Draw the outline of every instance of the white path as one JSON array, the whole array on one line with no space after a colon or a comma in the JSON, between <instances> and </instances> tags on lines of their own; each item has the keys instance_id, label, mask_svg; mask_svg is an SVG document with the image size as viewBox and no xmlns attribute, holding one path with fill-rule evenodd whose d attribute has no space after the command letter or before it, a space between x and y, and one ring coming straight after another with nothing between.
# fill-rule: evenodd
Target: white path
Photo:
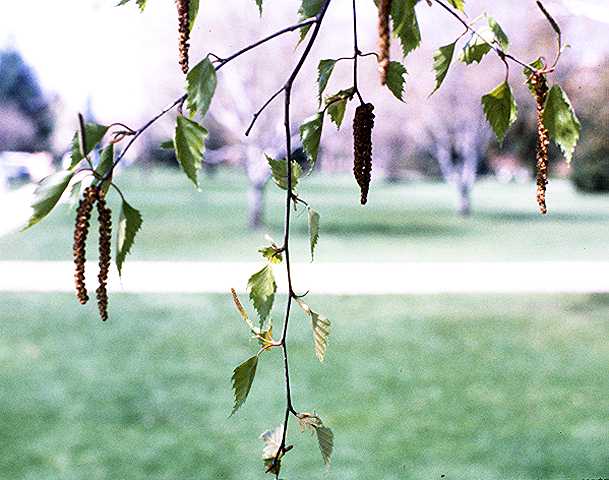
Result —
<instances>
[{"instance_id":1,"label":"white path","mask_svg":"<svg viewBox=\"0 0 609 480\"><path fill-rule=\"evenodd\" d=\"M609 292L609 262L557 262L515 263L341 263L295 264L293 268L296 293L303 293L309 288L314 294L340 295L354 295L458 293L574 293ZM125 265L122 283L114 271L111 276L110 290L115 292L194 293L227 293L231 287L244 292L248 276L261 267L261 263L160 262L129 262ZM71 292L73 273L71 262L0 262L0 292ZM285 290L285 279L281 265L275 268L280 292ZM96 265L87 265L92 289L96 288Z\"/></svg>"}]
</instances>

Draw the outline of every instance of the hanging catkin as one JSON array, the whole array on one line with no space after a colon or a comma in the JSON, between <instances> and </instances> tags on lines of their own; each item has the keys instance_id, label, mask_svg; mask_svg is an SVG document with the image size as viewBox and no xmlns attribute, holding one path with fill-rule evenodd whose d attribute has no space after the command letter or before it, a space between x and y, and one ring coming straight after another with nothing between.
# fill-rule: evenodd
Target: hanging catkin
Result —
<instances>
[{"instance_id":1,"label":"hanging catkin","mask_svg":"<svg viewBox=\"0 0 609 480\"><path fill-rule=\"evenodd\" d=\"M537 177L537 201L542 214L547 214L546 197L546 187L548 183L548 166L549 160L548 156L549 138L548 131L544 124L543 117L545 103L548 91L548 85L544 74L536 73L531 78L531 85L533 89L536 103L537 138L536 155Z\"/></svg>"},{"instance_id":2,"label":"hanging catkin","mask_svg":"<svg viewBox=\"0 0 609 480\"><path fill-rule=\"evenodd\" d=\"M97 204L99 227L99 272L98 276L99 286L96 291L97 302L101 320L105 322L108 318L108 306L107 283L111 260L111 232L112 228L111 217L111 210L107 207L103 192L100 192Z\"/></svg>"},{"instance_id":3,"label":"hanging catkin","mask_svg":"<svg viewBox=\"0 0 609 480\"><path fill-rule=\"evenodd\" d=\"M190 28L190 18L189 16L190 0L176 0L177 10L178 10L179 30L179 63L184 74L187 74L189 69L189 50Z\"/></svg>"},{"instance_id":4,"label":"hanging catkin","mask_svg":"<svg viewBox=\"0 0 609 480\"><path fill-rule=\"evenodd\" d=\"M80 201L77 210L74 234L73 253L75 268L75 280L76 296L81 304L86 304L89 298L86 287L85 278L86 248L86 241L90 225L89 221L91 216L91 212L97 199L97 190L93 187L87 187L84 192L83 197Z\"/></svg>"},{"instance_id":5,"label":"hanging catkin","mask_svg":"<svg viewBox=\"0 0 609 480\"><path fill-rule=\"evenodd\" d=\"M379 66L380 80L382 85L386 85L390 59L390 26L389 22L390 18L391 0L380 0L378 11L378 43L379 55L378 60Z\"/></svg>"},{"instance_id":6,"label":"hanging catkin","mask_svg":"<svg viewBox=\"0 0 609 480\"><path fill-rule=\"evenodd\" d=\"M374 107L370 102L357 107L355 114L353 126L354 144L354 174L361 191L361 205L367 204L367 198L371 179L372 159L372 132L374 125Z\"/></svg>"}]
</instances>

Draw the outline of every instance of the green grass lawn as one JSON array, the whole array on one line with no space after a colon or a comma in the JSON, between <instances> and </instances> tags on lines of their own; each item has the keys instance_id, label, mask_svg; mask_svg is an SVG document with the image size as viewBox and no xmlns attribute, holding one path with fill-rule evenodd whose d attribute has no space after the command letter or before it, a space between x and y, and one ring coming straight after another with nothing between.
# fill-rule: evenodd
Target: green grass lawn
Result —
<instances>
[{"instance_id":1,"label":"green grass lawn","mask_svg":"<svg viewBox=\"0 0 609 480\"><path fill-rule=\"evenodd\" d=\"M549 216L543 217L537 213L534 185L500 185L490 181L481 181L475 188L473 201L474 215L468 219L459 218L455 213L456 194L453 187L440 183L373 184L368 207L358 205L359 193L351 176L330 176L314 175L301 182L301 193L321 215L321 235L317 258L321 261L456 261L477 260L488 261L545 260L606 260L609 235L609 196L588 196L577 194L566 181L551 181L548 192ZM249 232L246 228L246 180L241 174L224 171L202 180L201 192L197 192L179 170L156 170L146 172L134 170L122 175L118 180L130 202L142 211L145 223L133 252L132 259L195 260L257 260L257 247L264 245L264 234L269 233L278 240L281 236L283 216L283 193L271 184L268 189L267 228L259 232ZM66 205L61 205L43 223L24 233L16 233L0 238L0 260L17 259L70 260L73 216ZM306 213L294 222L294 255L305 262L308 258Z\"/></svg>"},{"instance_id":2,"label":"green grass lawn","mask_svg":"<svg viewBox=\"0 0 609 480\"><path fill-rule=\"evenodd\" d=\"M286 457L285 479L441 479L575 479L606 477L608 472L609 350L608 296L530 296L316 297L309 302L334 321L326 364L321 365L314 359L311 336L303 317L296 313L292 327L290 348L296 408L318 412L335 431L336 447L332 469L326 474L313 438L292 426L289 439L297 446ZM263 478L259 433L280 423L283 395L280 354L272 351L263 358L249 400L234 418L227 418L231 408L230 374L233 367L255 350L228 296L159 296L113 295L110 323L98 322L94 307L81 309L70 295L0 295L0 479L50 480L115 479L144 480L230 479L243 480Z\"/></svg>"}]
</instances>

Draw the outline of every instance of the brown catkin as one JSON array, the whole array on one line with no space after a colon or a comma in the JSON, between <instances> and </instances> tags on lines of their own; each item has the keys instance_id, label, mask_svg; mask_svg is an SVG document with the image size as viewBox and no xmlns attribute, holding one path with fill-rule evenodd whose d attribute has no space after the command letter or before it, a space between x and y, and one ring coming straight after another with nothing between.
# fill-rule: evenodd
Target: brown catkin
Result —
<instances>
[{"instance_id":1,"label":"brown catkin","mask_svg":"<svg viewBox=\"0 0 609 480\"><path fill-rule=\"evenodd\" d=\"M379 66L380 80L382 85L386 85L390 59L390 44L391 40L390 33L390 21L391 0L380 0L378 11L378 45L379 55L378 60Z\"/></svg>"},{"instance_id":2,"label":"brown catkin","mask_svg":"<svg viewBox=\"0 0 609 480\"><path fill-rule=\"evenodd\" d=\"M112 228L111 215L111 210L107 207L104 195L101 191L97 204L99 227L99 272L98 276L99 286L96 291L97 302L101 320L105 322L108 318L108 306L107 283L111 260L111 232Z\"/></svg>"},{"instance_id":3,"label":"brown catkin","mask_svg":"<svg viewBox=\"0 0 609 480\"><path fill-rule=\"evenodd\" d=\"M547 214L546 197L546 187L548 183L548 176L549 160L548 156L549 138L548 131L544 124L543 119L544 107L548 91L548 85L544 74L536 73L531 78L531 85L533 89L536 102L537 138L536 155L537 177L537 201L542 214Z\"/></svg>"},{"instance_id":4,"label":"brown catkin","mask_svg":"<svg viewBox=\"0 0 609 480\"><path fill-rule=\"evenodd\" d=\"M354 175L361 190L361 205L367 204L367 198L371 179L372 161L372 132L374 125L374 107L370 102L357 107L355 114L353 126L354 144Z\"/></svg>"},{"instance_id":5,"label":"brown catkin","mask_svg":"<svg viewBox=\"0 0 609 480\"><path fill-rule=\"evenodd\" d=\"M75 280L76 296L81 304L86 304L89 298L86 287L85 278L86 248L86 241L89 229L90 223L91 212L97 199L97 190L93 187L87 187L85 191L77 209L74 233L73 252L75 267Z\"/></svg>"},{"instance_id":6,"label":"brown catkin","mask_svg":"<svg viewBox=\"0 0 609 480\"><path fill-rule=\"evenodd\" d=\"M189 50L190 28L190 18L189 16L190 0L176 0L176 4L178 12L179 30L179 63L184 74L187 74L189 69Z\"/></svg>"}]
</instances>

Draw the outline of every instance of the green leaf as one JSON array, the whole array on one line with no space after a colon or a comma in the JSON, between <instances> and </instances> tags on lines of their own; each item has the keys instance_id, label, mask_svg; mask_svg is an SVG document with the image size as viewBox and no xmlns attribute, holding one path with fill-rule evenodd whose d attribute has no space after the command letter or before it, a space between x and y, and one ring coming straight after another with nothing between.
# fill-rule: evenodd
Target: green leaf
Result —
<instances>
[{"instance_id":1,"label":"green leaf","mask_svg":"<svg viewBox=\"0 0 609 480\"><path fill-rule=\"evenodd\" d=\"M234 404L231 416L241 407L246 400L251 388L256 372L258 361L258 356L254 355L235 368L232 377L232 384L234 392Z\"/></svg>"},{"instance_id":2,"label":"green leaf","mask_svg":"<svg viewBox=\"0 0 609 480\"><path fill-rule=\"evenodd\" d=\"M355 90L352 86L352 88L341 90L335 94L330 96L325 99L326 108L332 122L336 124L338 130L342 124L345 114L347 102L351 100L355 94Z\"/></svg>"},{"instance_id":3,"label":"green leaf","mask_svg":"<svg viewBox=\"0 0 609 480\"><path fill-rule=\"evenodd\" d=\"M189 0L189 30L192 31L198 14L199 8L199 0Z\"/></svg>"},{"instance_id":4,"label":"green leaf","mask_svg":"<svg viewBox=\"0 0 609 480\"><path fill-rule=\"evenodd\" d=\"M122 273L122 268L127 255L129 254L134 243L136 235L142 226L143 220L139 211L123 200L122 203L117 235L117 250L115 262L120 277Z\"/></svg>"},{"instance_id":5,"label":"green leaf","mask_svg":"<svg viewBox=\"0 0 609 480\"><path fill-rule=\"evenodd\" d=\"M262 15L263 7L263 0L255 0L256 2L256 4L259 10L260 15Z\"/></svg>"},{"instance_id":6,"label":"green leaf","mask_svg":"<svg viewBox=\"0 0 609 480\"><path fill-rule=\"evenodd\" d=\"M198 187L198 172L201 168L205 149L205 141L208 134L207 130L197 123L179 114L177 119L174 142L176 156L182 168L190 180Z\"/></svg>"},{"instance_id":7,"label":"green leaf","mask_svg":"<svg viewBox=\"0 0 609 480\"><path fill-rule=\"evenodd\" d=\"M67 171L59 171L43 179L34 191L34 200L32 204L33 213L27 224L23 229L24 230L40 222L56 205L66 189L75 172Z\"/></svg>"},{"instance_id":8,"label":"green leaf","mask_svg":"<svg viewBox=\"0 0 609 480\"><path fill-rule=\"evenodd\" d=\"M497 23L495 19L491 17L488 17L488 24L495 37L495 41L497 42L504 52L508 50L509 46L509 40L507 36L501 26Z\"/></svg>"},{"instance_id":9,"label":"green leaf","mask_svg":"<svg viewBox=\"0 0 609 480\"><path fill-rule=\"evenodd\" d=\"M323 112L319 112L314 115L306 119L299 129L301 141L305 152L309 161L309 171L312 171L317 160L321 138L324 114Z\"/></svg>"},{"instance_id":10,"label":"green leaf","mask_svg":"<svg viewBox=\"0 0 609 480\"><path fill-rule=\"evenodd\" d=\"M87 155L94 150L103 138L109 127L92 123L90 123L85 125L85 142L87 151L84 153ZM72 160L69 168L72 169L77 166L79 162L83 160L80 144L79 134L77 131L72 139L71 158Z\"/></svg>"},{"instance_id":11,"label":"green leaf","mask_svg":"<svg viewBox=\"0 0 609 480\"><path fill-rule=\"evenodd\" d=\"M391 14L393 25L393 30L394 34L400 41L402 48L404 58L421 44L421 35L415 10L415 6L418 0L404 0L400 1L392 1Z\"/></svg>"},{"instance_id":12,"label":"green leaf","mask_svg":"<svg viewBox=\"0 0 609 480\"><path fill-rule=\"evenodd\" d=\"M452 43L441 47L434 53L433 58L434 62L433 67L436 79L436 84L435 88L431 94L432 95L440 88L447 74L453 58L456 45L456 41Z\"/></svg>"},{"instance_id":13,"label":"green leaf","mask_svg":"<svg viewBox=\"0 0 609 480\"><path fill-rule=\"evenodd\" d=\"M331 456L333 451L334 440L334 436L332 430L327 427L323 426L315 429L317 437L319 446L324 464L329 465L331 460Z\"/></svg>"},{"instance_id":14,"label":"green leaf","mask_svg":"<svg viewBox=\"0 0 609 480\"><path fill-rule=\"evenodd\" d=\"M287 163L285 159L281 159L277 160L265 155L268 163L271 169L271 173L274 181L278 187L284 190L287 190L288 184ZM292 190L294 191L302 174L302 169L298 163L292 160Z\"/></svg>"},{"instance_id":15,"label":"green leaf","mask_svg":"<svg viewBox=\"0 0 609 480\"><path fill-rule=\"evenodd\" d=\"M297 48L298 47L306 37L308 33L312 26L312 24L310 24L300 28L299 33L299 40L297 44Z\"/></svg>"},{"instance_id":16,"label":"green leaf","mask_svg":"<svg viewBox=\"0 0 609 480\"><path fill-rule=\"evenodd\" d=\"M187 106L191 117L198 113L203 116L207 113L214 95L217 83L216 71L208 56L187 73Z\"/></svg>"},{"instance_id":17,"label":"green leaf","mask_svg":"<svg viewBox=\"0 0 609 480\"><path fill-rule=\"evenodd\" d=\"M464 12L465 5L465 1L463 0L449 0L449 2L453 7L462 12Z\"/></svg>"},{"instance_id":18,"label":"green leaf","mask_svg":"<svg viewBox=\"0 0 609 480\"><path fill-rule=\"evenodd\" d=\"M559 85L554 85L548 93L545 105L543 116L544 125L548 130L550 136L560 148L564 155L567 162L570 163L572 159L574 151L580 137L581 125L577 117L570 101L567 95Z\"/></svg>"},{"instance_id":19,"label":"green leaf","mask_svg":"<svg viewBox=\"0 0 609 480\"><path fill-rule=\"evenodd\" d=\"M318 242L319 236L319 226L320 216L318 212L309 207L308 210L308 215L309 235L310 243L311 261L313 261L315 249Z\"/></svg>"},{"instance_id":20,"label":"green leaf","mask_svg":"<svg viewBox=\"0 0 609 480\"><path fill-rule=\"evenodd\" d=\"M336 63L336 60L330 59L324 59L319 62L318 69L319 100L320 105L321 103L322 95L325 90Z\"/></svg>"},{"instance_id":21,"label":"green leaf","mask_svg":"<svg viewBox=\"0 0 609 480\"><path fill-rule=\"evenodd\" d=\"M390 61L387 74L387 86L394 96L401 101L403 101L403 96L405 80L405 76L407 72L405 67L399 62L395 61Z\"/></svg>"},{"instance_id":22,"label":"green leaf","mask_svg":"<svg viewBox=\"0 0 609 480\"><path fill-rule=\"evenodd\" d=\"M164 142L163 141L160 145L160 148L164 150L174 150L175 148L173 140L168 140Z\"/></svg>"},{"instance_id":23,"label":"green leaf","mask_svg":"<svg viewBox=\"0 0 609 480\"><path fill-rule=\"evenodd\" d=\"M321 10L322 5L324 0L302 0L302 2L298 12L300 17L303 19L310 18L316 16Z\"/></svg>"},{"instance_id":24,"label":"green leaf","mask_svg":"<svg viewBox=\"0 0 609 480\"><path fill-rule=\"evenodd\" d=\"M337 126L339 130L344 118L346 110L347 101L346 99L342 99L334 102L330 104L327 108L328 113L332 122Z\"/></svg>"},{"instance_id":25,"label":"green leaf","mask_svg":"<svg viewBox=\"0 0 609 480\"><path fill-rule=\"evenodd\" d=\"M100 157L100 161L95 170L96 177L104 177L111 171L114 164L114 144L109 144L101 153ZM103 192L106 193L110 187L111 181L111 174L109 178L102 187ZM99 186L101 182L101 178L96 178L93 185Z\"/></svg>"},{"instance_id":26,"label":"green leaf","mask_svg":"<svg viewBox=\"0 0 609 480\"><path fill-rule=\"evenodd\" d=\"M261 327L269 316L272 309L277 288L272 268L269 264L262 268L262 269L251 276L248 281L247 290L251 301L259 317Z\"/></svg>"},{"instance_id":27,"label":"green leaf","mask_svg":"<svg viewBox=\"0 0 609 480\"><path fill-rule=\"evenodd\" d=\"M314 341L315 353L320 362L324 361L327 348L327 341L330 331L331 322L325 317L314 311L306 304L302 300L298 299L297 302L302 309L311 319Z\"/></svg>"},{"instance_id":28,"label":"green leaf","mask_svg":"<svg viewBox=\"0 0 609 480\"><path fill-rule=\"evenodd\" d=\"M518 113L518 108L510 87L507 82L504 82L482 98L482 103L484 112L500 144L502 144L506 133L510 126L516 121Z\"/></svg>"},{"instance_id":29,"label":"green leaf","mask_svg":"<svg viewBox=\"0 0 609 480\"><path fill-rule=\"evenodd\" d=\"M475 62L480 63L483 57L492 49L491 45L495 39L495 36L489 27L483 27L478 31L479 35L473 33L469 40L463 48L460 58L462 62L469 65Z\"/></svg>"}]
</instances>

